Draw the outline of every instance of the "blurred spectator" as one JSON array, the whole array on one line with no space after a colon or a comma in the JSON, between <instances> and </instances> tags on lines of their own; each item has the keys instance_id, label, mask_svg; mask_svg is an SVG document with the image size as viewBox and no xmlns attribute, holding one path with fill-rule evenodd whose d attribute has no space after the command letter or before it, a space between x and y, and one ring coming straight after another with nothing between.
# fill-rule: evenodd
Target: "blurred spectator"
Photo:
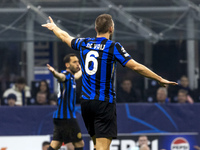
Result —
<instances>
[{"instance_id":1,"label":"blurred spectator","mask_svg":"<svg viewBox=\"0 0 200 150\"><path fill-rule=\"evenodd\" d=\"M165 87L161 87L157 89L156 98L157 102L160 103L164 103L162 104L166 103L169 103L170 101L168 97L168 93L166 88Z\"/></svg>"},{"instance_id":2,"label":"blurred spectator","mask_svg":"<svg viewBox=\"0 0 200 150\"><path fill-rule=\"evenodd\" d=\"M36 105L48 105L48 101L46 93L42 92L38 92L36 96Z\"/></svg>"},{"instance_id":3,"label":"blurred spectator","mask_svg":"<svg viewBox=\"0 0 200 150\"><path fill-rule=\"evenodd\" d=\"M51 93L50 92L49 86L46 80L41 80L39 83L39 84L35 92L34 97L36 96L38 92L41 92L46 93L47 97L48 100L49 98Z\"/></svg>"},{"instance_id":4,"label":"blurred spectator","mask_svg":"<svg viewBox=\"0 0 200 150\"><path fill-rule=\"evenodd\" d=\"M127 150L150 150L149 146L148 145L148 141L149 143L148 138L148 137L144 135L140 135L142 136L139 136L137 143L138 146L134 147L131 147Z\"/></svg>"},{"instance_id":5,"label":"blurred spectator","mask_svg":"<svg viewBox=\"0 0 200 150\"><path fill-rule=\"evenodd\" d=\"M11 93L11 95L10 93L7 97L7 100L8 106L16 106L16 104L15 104L17 99L16 95Z\"/></svg>"},{"instance_id":6,"label":"blurred spectator","mask_svg":"<svg viewBox=\"0 0 200 150\"><path fill-rule=\"evenodd\" d=\"M178 92L177 98L178 102L179 103L184 104L182 103L187 103L187 98L188 92L185 90L184 89L180 89Z\"/></svg>"},{"instance_id":7,"label":"blurred spectator","mask_svg":"<svg viewBox=\"0 0 200 150\"><path fill-rule=\"evenodd\" d=\"M42 144L42 150L48 150L49 146L50 146L50 142L46 141L45 140Z\"/></svg>"},{"instance_id":8,"label":"blurred spectator","mask_svg":"<svg viewBox=\"0 0 200 150\"><path fill-rule=\"evenodd\" d=\"M139 91L138 91L134 89L133 89L131 80L129 79L124 79L120 85L120 87L117 94L118 94L117 96L118 102L139 102L141 99L141 95L140 97Z\"/></svg>"},{"instance_id":9,"label":"blurred spectator","mask_svg":"<svg viewBox=\"0 0 200 150\"><path fill-rule=\"evenodd\" d=\"M56 107L57 103L57 95L53 93L50 95L49 102L50 105L55 105Z\"/></svg>"},{"instance_id":10,"label":"blurred spectator","mask_svg":"<svg viewBox=\"0 0 200 150\"><path fill-rule=\"evenodd\" d=\"M178 91L181 89L186 90L188 94L187 95L187 102L190 103L194 103L193 96L193 92L190 88L189 86L189 82L188 78L184 75L182 76L181 76L179 85L177 86L172 87L172 85L169 89L169 91L171 98L172 102L177 102L178 100L176 96L178 95Z\"/></svg>"},{"instance_id":11,"label":"blurred spectator","mask_svg":"<svg viewBox=\"0 0 200 150\"><path fill-rule=\"evenodd\" d=\"M25 78L21 77L19 77L16 81L14 85L12 85L14 86L6 90L3 94L3 98L6 99L9 94L11 93L15 94L17 98L16 103L16 105L20 106L25 105L27 105L28 98L29 100L31 96L30 89L28 86L26 86Z\"/></svg>"}]
</instances>

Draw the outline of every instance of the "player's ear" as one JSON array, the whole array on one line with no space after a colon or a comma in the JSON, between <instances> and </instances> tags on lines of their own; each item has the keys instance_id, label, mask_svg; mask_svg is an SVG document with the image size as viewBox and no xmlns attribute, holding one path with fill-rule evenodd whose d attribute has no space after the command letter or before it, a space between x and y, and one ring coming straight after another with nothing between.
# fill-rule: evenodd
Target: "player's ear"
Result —
<instances>
[{"instance_id":1,"label":"player's ear","mask_svg":"<svg viewBox=\"0 0 200 150\"><path fill-rule=\"evenodd\" d=\"M70 67L70 64L69 63L65 63L65 67L68 68Z\"/></svg>"},{"instance_id":2,"label":"player's ear","mask_svg":"<svg viewBox=\"0 0 200 150\"><path fill-rule=\"evenodd\" d=\"M112 34L113 32L113 27L111 27L113 26L109 27L109 33Z\"/></svg>"}]
</instances>

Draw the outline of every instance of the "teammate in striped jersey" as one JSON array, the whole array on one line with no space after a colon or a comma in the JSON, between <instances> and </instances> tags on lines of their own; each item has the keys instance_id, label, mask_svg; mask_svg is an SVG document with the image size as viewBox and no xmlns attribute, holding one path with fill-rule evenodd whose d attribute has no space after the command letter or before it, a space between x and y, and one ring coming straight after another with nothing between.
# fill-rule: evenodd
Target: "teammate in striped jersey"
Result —
<instances>
[{"instance_id":1,"label":"teammate in striped jersey","mask_svg":"<svg viewBox=\"0 0 200 150\"><path fill-rule=\"evenodd\" d=\"M66 144L72 142L75 148L75 150L83 150L84 142L83 142L80 129L76 119L75 111L76 97L76 86L75 79L77 79L81 77L82 73L80 69L79 59L77 58L75 54L69 54L64 57L64 61L66 68L66 70L61 71L61 73L57 72L53 67L48 64L47 65L48 69L51 71L55 78L57 78L58 82L58 107L56 111L55 111L53 115L54 121L54 128L53 139L48 150L55 150L59 149L63 141Z\"/></svg>"},{"instance_id":2,"label":"teammate in striped jersey","mask_svg":"<svg viewBox=\"0 0 200 150\"><path fill-rule=\"evenodd\" d=\"M121 45L120 43L111 41L112 36L114 31L114 23L111 16L108 14L102 14L96 18L95 25L95 29L97 33L96 38L76 38L72 37L66 32L57 27L53 21L51 17L49 17L50 23L45 24L41 25L53 31L56 36L66 43L72 48L80 51L82 74L82 98L81 105L82 115L87 129L89 133L93 140L94 146L97 150L108 150L112 139L117 137L116 110L116 105L114 88L113 84L114 78L114 74L116 66L116 60L122 65L127 67L146 77L156 80L162 86L169 84L176 85L177 83L166 80L156 74L143 65L133 60L131 57Z\"/></svg>"}]
</instances>

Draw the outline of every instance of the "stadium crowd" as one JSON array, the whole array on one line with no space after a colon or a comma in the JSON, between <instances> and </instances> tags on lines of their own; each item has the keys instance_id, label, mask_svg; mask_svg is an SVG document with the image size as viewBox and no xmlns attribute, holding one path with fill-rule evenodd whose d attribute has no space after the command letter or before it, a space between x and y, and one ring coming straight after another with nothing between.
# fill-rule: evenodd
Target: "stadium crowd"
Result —
<instances>
[{"instance_id":1,"label":"stadium crowd","mask_svg":"<svg viewBox=\"0 0 200 150\"><path fill-rule=\"evenodd\" d=\"M140 102L153 103L167 104L170 103L178 103L182 104L185 103L192 104L196 102L200 102L200 94L199 89L193 90L189 89L189 81L186 75L182 75L178 81L179 85L178 86L162 87L152 80L149 80L149 85L148 89L143 90L135 86L131 78L124 78L116 85L117 101L119 103L142 103ZM50 90L49 83L44 79L40 81L36 81L32 82L32 86L30 88L26 83L26 79L22 77L18 77L15 81L9 82L6 89L0 91L0 98L2 106L15 106L38 105L57 105L57 93L51 92ZM80 101L79 97L81 90L81 82L77 81L77 102L79 105Z\"/></svg>"}]
</instances>

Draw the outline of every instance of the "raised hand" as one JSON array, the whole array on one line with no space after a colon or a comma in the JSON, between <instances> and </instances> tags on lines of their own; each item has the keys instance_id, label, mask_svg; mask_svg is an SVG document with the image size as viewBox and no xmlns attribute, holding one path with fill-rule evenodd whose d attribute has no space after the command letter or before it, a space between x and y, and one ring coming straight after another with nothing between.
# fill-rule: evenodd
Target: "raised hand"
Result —
<instances>
[{"instance_id":1,"label":"raised hand","mask_svg":"<svg viewBox=\"0 0 200 150\"><path fill-rule=\"evenodd\" d=\"M52 66L51 67L48 63L47 66L50 72L51 71L53 74L55 71L55 70Z\"/></svg>"},{"instance_id":2,"label":"raised hand","mask_svg":"<svg viewBox=\"0 0 200 150\"><path fill-rule=\"evenodd\" d=\"M42 24L42 26L48 28L49 30L53 30L56 26L57 27L52 18L49 16L50 23L44 24Z\"/></svg>"}]
</instances>

